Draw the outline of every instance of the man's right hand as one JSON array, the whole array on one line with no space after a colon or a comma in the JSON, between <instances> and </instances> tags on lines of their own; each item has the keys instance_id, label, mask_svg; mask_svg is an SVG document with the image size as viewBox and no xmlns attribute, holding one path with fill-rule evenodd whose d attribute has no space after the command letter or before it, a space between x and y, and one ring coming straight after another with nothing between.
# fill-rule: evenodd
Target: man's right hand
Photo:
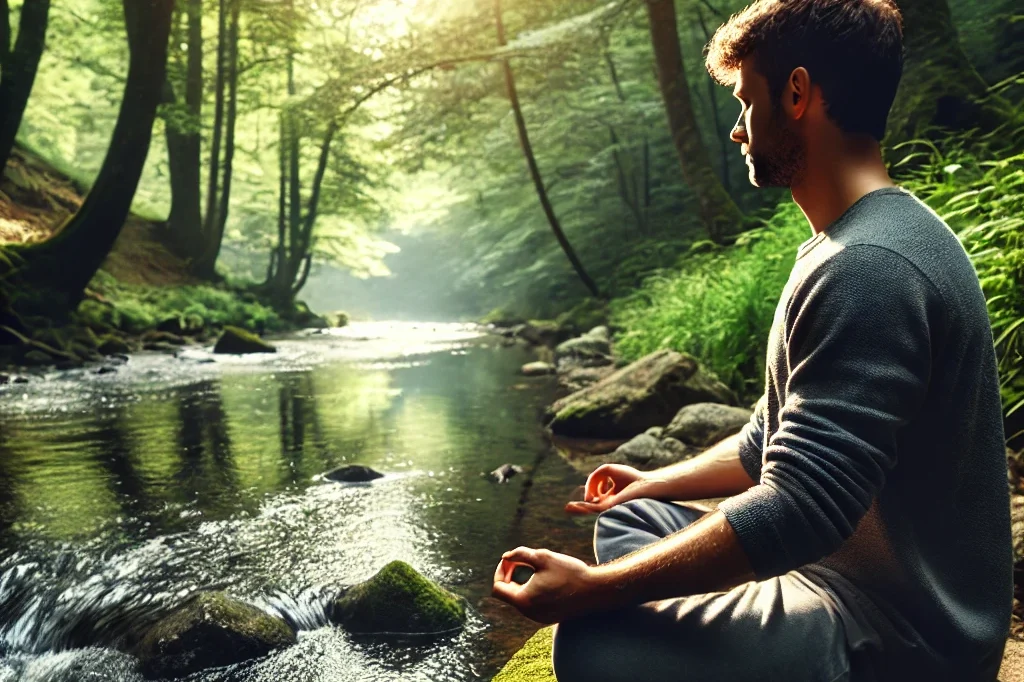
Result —
<instances>
[{"instance_id":1,"label":"man's right hand","mask_svg":"<svg viewBox=\"0 0 1024 682\"><path fill-rule=\"evenodd\" d=\"M663 481L652 477L632 467L618 464L606 464L597 468L587 479L583 501L570 501L565 508L566 512L573 514L590 514L599 513L630 500L648 497L656 497L658 487Z\"/></svg>"}]
</instances>

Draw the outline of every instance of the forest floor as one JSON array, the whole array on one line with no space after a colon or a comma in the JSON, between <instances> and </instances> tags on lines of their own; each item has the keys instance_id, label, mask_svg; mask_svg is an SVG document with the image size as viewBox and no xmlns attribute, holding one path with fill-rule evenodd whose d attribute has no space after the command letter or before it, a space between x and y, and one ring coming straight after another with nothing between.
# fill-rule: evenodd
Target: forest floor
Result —
<instances>
[{"instance_id":1,"label":"forest floor","mask_svg":"<svg viewBox=\"0 0 1024 682\"><path fill-rule=\"evenodd\" d=\"M0 242L25 243L44 241L69 217L77 211L84 199L84 190L76 182L26 150L20 148L15 150L0 181ZM165 229L164 224L131 214L102 269L123 283L128 285L181 286L199 283L188 272L186 263L163 244L160 232Z\"/></svg>"}]
</instances>

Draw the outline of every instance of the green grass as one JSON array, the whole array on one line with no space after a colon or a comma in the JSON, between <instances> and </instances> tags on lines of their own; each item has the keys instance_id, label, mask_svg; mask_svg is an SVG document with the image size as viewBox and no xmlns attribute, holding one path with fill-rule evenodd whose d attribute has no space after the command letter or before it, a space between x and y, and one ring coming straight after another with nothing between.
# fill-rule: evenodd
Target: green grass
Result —
<instances>
[{"instance_id":1,"label":"green grass","mask_svg":"<svg viewBox=\"0 0 1024 682\"><path fill-rule=\"evenodd\" d=\"M766 226L745 234L736 245L725 248L710 247L682 257L675 268L648 277L636 292L612 302L612 323L621 330L617 337L617 351L630 361L664 347L692 354L746 399L756 399L763 387L767 336L777 302L794 260L796 247L811 235L805 219L795 203L782 203ZM905 159L895 165L896 181L931 206L957 232L977 271L986 297L999 363L1003 404L1008 415L1024 407L1024 154L985 153L975 139L970 148L961 140L951 139L939 146L920 140L894 151Z\"/></svg>"}]
</instances>

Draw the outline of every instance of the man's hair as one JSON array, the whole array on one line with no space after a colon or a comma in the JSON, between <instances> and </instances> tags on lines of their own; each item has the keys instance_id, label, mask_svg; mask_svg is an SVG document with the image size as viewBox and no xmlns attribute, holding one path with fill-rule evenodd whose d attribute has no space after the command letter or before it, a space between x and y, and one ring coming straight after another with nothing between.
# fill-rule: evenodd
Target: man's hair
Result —
<instances>
[{"instance_id":1,"label":"man's hair","mask_svg":"<svg viewBox=\"0 0 1024 682\"><path fill-rule=\"evenodd\" d=\"M712 77L722 85L734 85L742 60L752 56L755 70L766 78L774 106L778 108L783 89L792 71L801 66L807 69L812 82L821 87L829 117L846 133L866 133L881 141L888 117L903 69L902 18L893 0L756 0L718 29L706 49L706 66Z\"/></svg>"}]
</instances>

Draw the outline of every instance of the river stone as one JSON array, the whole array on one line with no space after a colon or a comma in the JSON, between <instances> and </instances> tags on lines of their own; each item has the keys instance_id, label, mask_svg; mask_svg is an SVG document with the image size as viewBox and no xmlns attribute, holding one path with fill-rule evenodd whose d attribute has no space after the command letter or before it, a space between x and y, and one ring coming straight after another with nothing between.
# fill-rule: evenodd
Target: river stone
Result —
<instances>
[{"instance_id":1,"label":"river stone","mask_svg":"<svg viewBox=\"0 0 1024 682\"><path fill-rule=\"evenodd\" d=\"M526 376L541 376L553 374L555 369L554 366L548 363L539 361L526 364L521 369L521 373Z\"/></svg>"},{"instance_id":2,"label":"river stone","mask_svg":"<svg viewBox=\"0 0 1024 682\"><path fill-rule=\"evenodd\" d=\"M337 468L323 475L324 479L337 482L366 482L381 478L385 475L369 467L361 465L346 465Z\"/></svg>"},{"instance_id":3,"label":"river stone","mask_svg":"<svg viewBox=\"0 0 1024 682\"><path fill-rule=\"evenodd\" d=\"M615 372L600 382L557 401L548 409L549 427L555 435L571 438L629 439L651 427L667 424L685 405L702 402L735 403L734 394L713 375L703 371L693 357L668 350L661 350L647 356Z\"/></svg>"},{"instance_id":4,"label":"river stone","mask_svg":"<svg viewBox=\"0 0 1024 682\"><path fill-rule=\"evenodd\" d=\"M205 592L196 596L149 628L134 651L142 663L142 673L148 678L180 678L207 668L225 666L263 656L273 650L291 645L297 641L295 632L281 619L270 615L255 607L232 598L221 592Z\"/></svg>"},{"instance_id":5,"label":"river stone","mask_svg":"<svg viewBox=\"0 0 1024 682\"><path fill-rule=\"evenodd\" d=\"M466 621L466 610L462 599L429 581L404 561L392 561L371 578L350 588L333 602L332 618L352 634L405 634L431 635L446 634L460 628Z\"/></svg>"},{"instance_id":6,"label":"river stone","mask_svg":"<svg viewBox=\"0 0 1024 682\"><path fill-rule=\"evenodd\" d=\"M662 439L645 433L637 436L619 447L611 456L611 460L641 469L655 469L687 459L696 453L674 438L666 438Z\"/></svg>"},{"instance_id":7,"label":"river stone","mask_svg":"<svg viewBox=\"0 0 1024 682\"><path fill-rule=\"evenodd\" d=\"M572 368L601 366L612 365L614 361L611 357L611 345L608 339L597 336L593 336L589 334L569 340L558 345L555 350L555 357L556 363L562 372Z\"/></svg>"},{"instance_id":8,"label":"river stone","mask_svg":"<svg viewBox=\"0 0 1024 682\"><path fill-rule=\"evenodd\" d=\"M611 365L600 367L582 367L569 369L558 372L558 381L559 385L570 393L574 393L599 382L614 373L615 368Z\"/></svg>"},{"instance_id":9,"label":"river stone","mask_svg":"<svg viewBox=\"0 0 1024 682\"><path fill-rule=\"evenodd\" d=\"M264 341L254 334L238 327L226 326L221 336L214 346L213 352L219 354L239 354L276 352L276 348Z\"/></svg>"},{"instance_id":10,"label":"river stone","mask_svg":"<svg viewBox=\"0 0 1024 682\"><path fill-rule=\"evenodd\" d=\"M534 320L512 328L516 336L523 339L532 345L553 347L570 336L570 331L556 322L549 320Z\"/></svg>"},{"instance_id":11,"label":"river stone","mask_svg":"<svg viewBox=\"0 0 1024 682\"><path fill-rule=\"evenodd\" d=\"M751 419L752 410L715 403L696 403L682 408L665 430L664 435L675 438L689 445L702 448L708 447L727 437L739 432Z\"/></svg>"}]
</instances>

